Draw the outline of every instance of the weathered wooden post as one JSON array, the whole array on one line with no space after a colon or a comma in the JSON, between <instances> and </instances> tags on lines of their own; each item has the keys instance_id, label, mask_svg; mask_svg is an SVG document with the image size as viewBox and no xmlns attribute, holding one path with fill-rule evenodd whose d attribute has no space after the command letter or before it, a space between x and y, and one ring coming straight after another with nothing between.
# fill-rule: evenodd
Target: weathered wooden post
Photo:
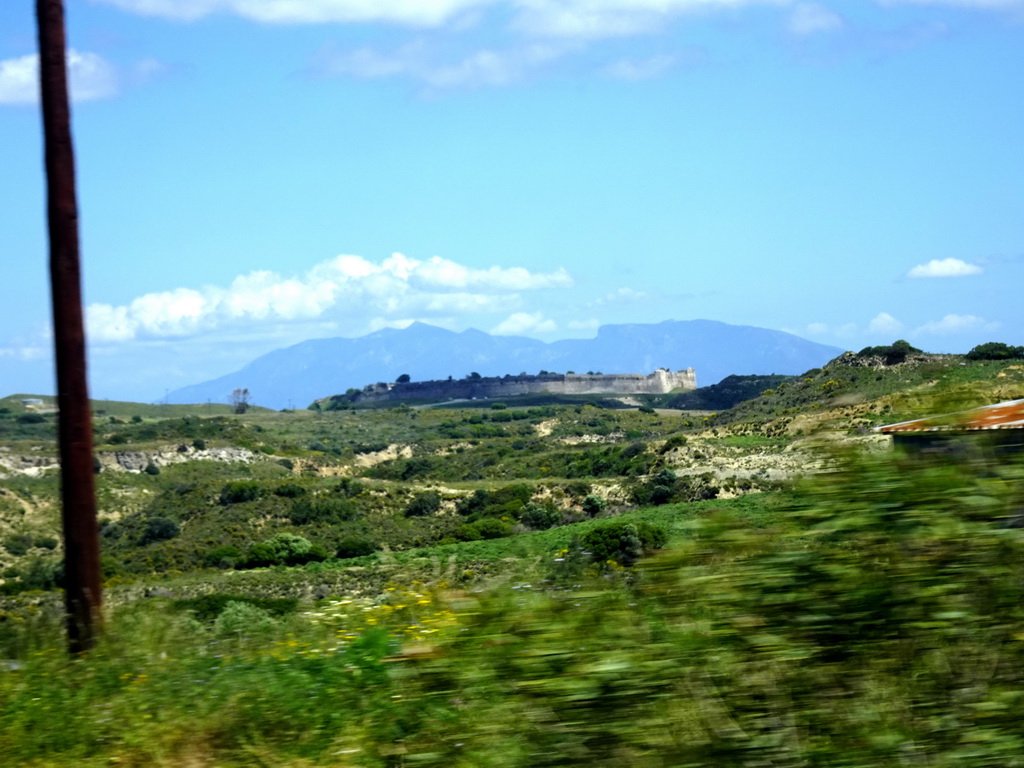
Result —
<instances>
[{"instance_id":1,"label":"weathered wooden post","mask_svg":"<svg viewBox=\"0 0 1024 768\"><path fill-rule=\"evenodd\" d=\"M64 12L62 0L36 0L39 49L40 88L44 136L52 304L57 380L62 507L65 559L65 602L67 613L69 648L74 654L93 647L100 624L102 602L99 548L93 468L92 427L87 382L80 271L77 203L67 80Z\"/></svg>"}]
</instances>

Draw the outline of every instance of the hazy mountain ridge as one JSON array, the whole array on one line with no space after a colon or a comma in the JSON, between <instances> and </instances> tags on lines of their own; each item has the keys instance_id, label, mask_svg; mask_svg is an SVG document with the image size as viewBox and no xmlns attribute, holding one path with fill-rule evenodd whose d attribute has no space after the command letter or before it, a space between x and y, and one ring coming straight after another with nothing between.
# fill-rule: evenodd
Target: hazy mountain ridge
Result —
<instances>
[{"instance_id":1,"label":"hazy mountain ridge","mask_svg":"<svg viewBox=\"0 0 1024 768\"><path fill-rule=\"evenodd\" d=\"M224 402L234 388L249 388L256 404L274 408L305 407L313 400L379 381L392 381L405 372L415 380L461 378L473 372L490 377L542 370L615 373L647 373L662 366L673 370L695 367L699 386L712 384L731 374L797 374L824 364L843 350L809 341L785 332L707 320L671 321L654 324L603 325L593 339L567 339L549 343L525 337L495 336L473 329L455 332L417 322L402 330L385 329L357 338L314 339L265 354L232 374L170 392L168 403Z\"/></svg>"}]
</instances>

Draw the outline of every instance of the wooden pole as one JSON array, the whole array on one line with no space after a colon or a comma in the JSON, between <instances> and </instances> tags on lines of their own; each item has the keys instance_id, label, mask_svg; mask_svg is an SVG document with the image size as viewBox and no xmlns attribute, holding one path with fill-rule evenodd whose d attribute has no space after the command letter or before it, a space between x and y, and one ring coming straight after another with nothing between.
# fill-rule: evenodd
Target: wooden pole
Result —
<instances>
[{"instance_id":1,"label":"wooden pole","mask_svg":"<svg viewBox=\"0 0 1024 768\"><path fill-rule=\"evenodd\" d=\"M69 648L73 654L92 648L100 625L102 597L93 463L91 410L88 395L80 271L78 223L74 160L67 81L64 12L62 0L36 0L39 49L40 89L44 135L51 286L59 416L62 510L65 557L65 602L67 614Z\"/></svg>"}]
</instances>

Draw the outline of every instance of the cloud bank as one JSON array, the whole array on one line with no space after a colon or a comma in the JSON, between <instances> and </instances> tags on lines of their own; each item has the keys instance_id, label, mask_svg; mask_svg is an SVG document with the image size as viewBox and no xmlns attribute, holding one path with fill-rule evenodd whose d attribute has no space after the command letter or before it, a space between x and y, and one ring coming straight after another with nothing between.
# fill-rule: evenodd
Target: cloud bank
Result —
<instances>
[{"instance_id":1,"label":"cloud bank","mask_svg":"<svg viewBox=\"0 0 1024 768\"><path fill-rule=\"evenodd\" d=\"M179 288L175 290L146 294L122 306L95 302L86 308L88 330L92 343L106 343L155 338L180 338L243 325L275 325L314 321L335 321L355 318L382 327L396 322L483 313L506 313L521 308L521 292L570 287L574 283L564 268L542 274L519 267L472 268L438 257L420 261L397 253L377 263L355 255L341 255L323 262L298 277L285 277L269 271L256 271L237 277L228 287ZM505 321L506 327L543 332L554 328L537 315L532 325L525 323L523 317L535 317L524 313L522 318L514 314Z\"/></svg>"},{"instance_id":2,"label":"cloud bank","mask_svg":"<svg viewBox=\"0 0 1024 768\"><path fill-rule=\"evenodd\" d=\"M494 2L494 0L97 0L136 14L156 16L177 20L191 21L215 14L230 14L261 23L294 24L360 22L384 22L418 26L437 26L465 11Z\"/></svg>"},{"instance_id":3,"label":"cloud bank","mask_svg":"<svg viewBox=\"0 0 1024 768\"><path fill-rule=\"evenodd\" d=\"M119 92L119 80L117 70L111 63L95 53L78 51L72 48L66 53L70 95L73 101L82 102L111 97ZM0 104L36 104L39 98L39 54L29 54L24 56L0 61Z\"/></svg>"}]
</instances>

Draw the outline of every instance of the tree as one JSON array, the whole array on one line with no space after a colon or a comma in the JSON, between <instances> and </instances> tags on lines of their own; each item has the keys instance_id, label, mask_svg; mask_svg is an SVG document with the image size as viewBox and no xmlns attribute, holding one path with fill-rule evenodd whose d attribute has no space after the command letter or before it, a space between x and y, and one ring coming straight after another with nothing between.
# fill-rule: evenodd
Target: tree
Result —
<instances>
[{"instance_id":1,"label":"tree","mask_svg":"<svg viewBox=\"0 0 1024 768\"><path fill-rule=\"evenodd\" d=\"M409 383L411 380L410 374L404 373L397 377L396 383L402 383L400 384Z\"/></svg>"},{"instance_id":2,"label":"tree","mask_svg":"<svg viewBox=\"0 0 1024 768\"><path fill-rule=\"evenodd\" d=\"M246 413L251 403L251 395L247 388L233 390L230 397L230 401L235 414L242 414Z\"/></svg>"}]
</instances>

